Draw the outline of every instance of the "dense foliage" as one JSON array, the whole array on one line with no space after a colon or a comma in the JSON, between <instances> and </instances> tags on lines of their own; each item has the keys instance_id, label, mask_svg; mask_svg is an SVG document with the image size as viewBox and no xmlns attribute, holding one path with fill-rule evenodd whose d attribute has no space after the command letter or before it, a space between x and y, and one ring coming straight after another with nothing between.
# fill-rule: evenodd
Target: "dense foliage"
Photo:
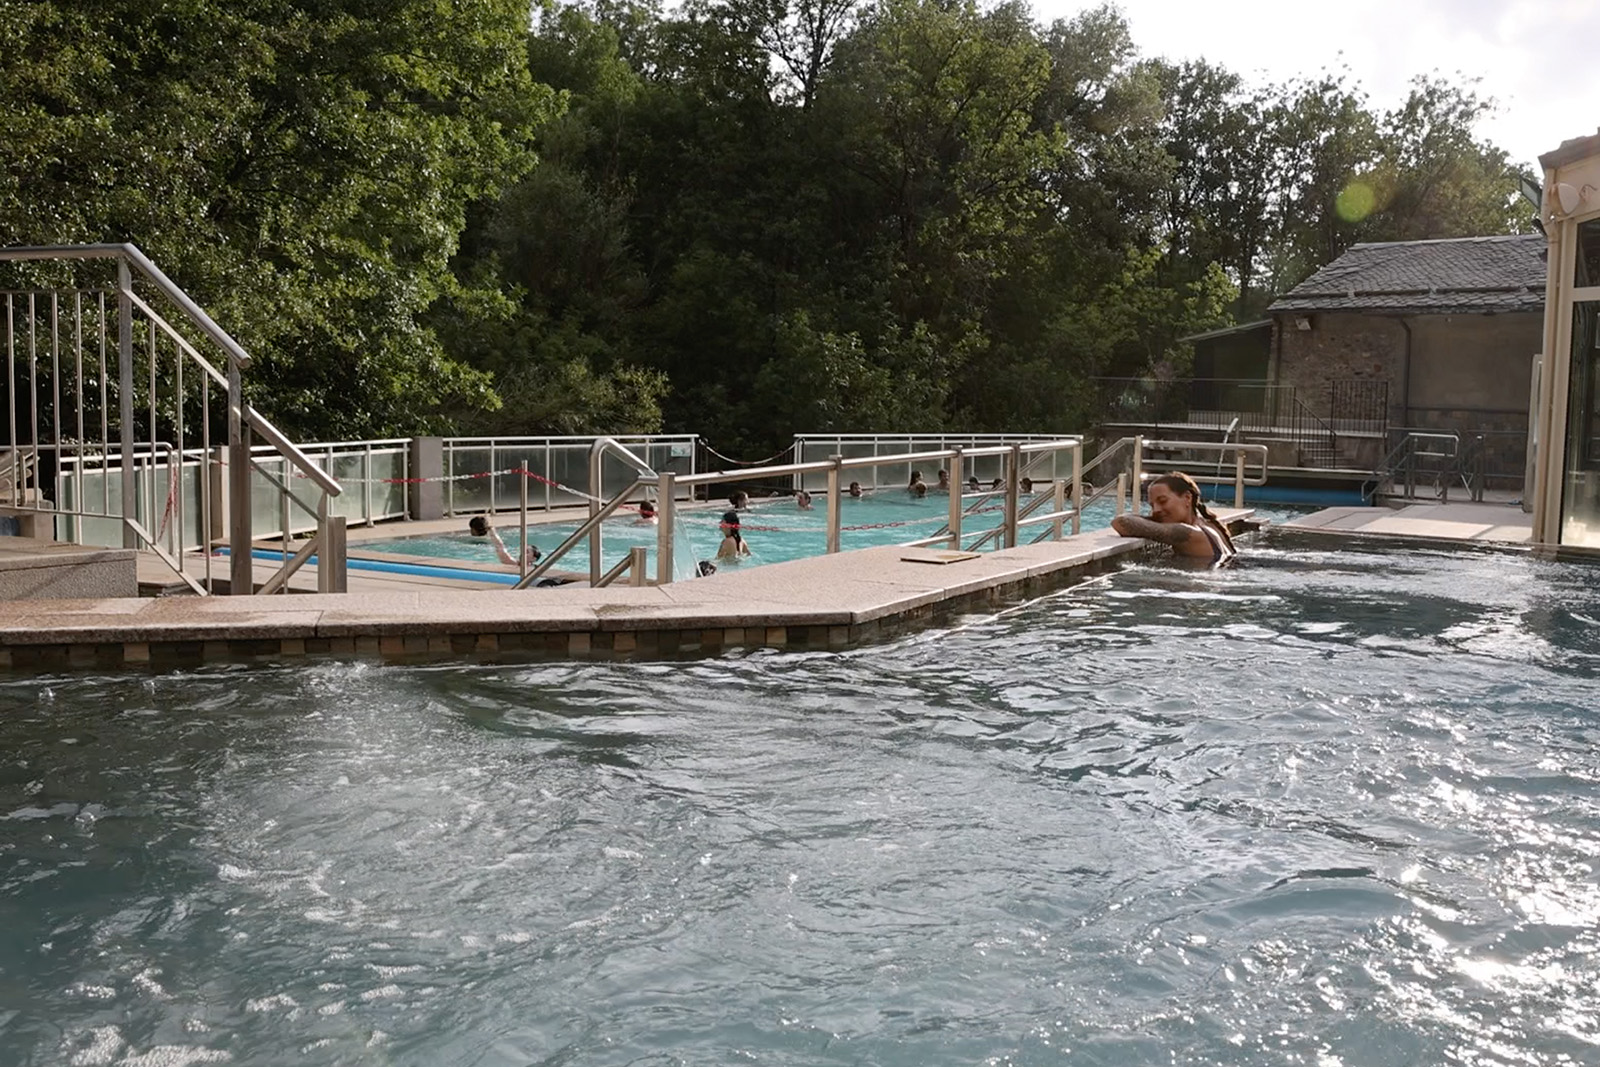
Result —
<instances>
[{"instance_id":1,"label":"dense foliage","mask_svg":"<svg viewBox=\"0 0 1600 1067\"><path fill-rule=\"evenodd\" d=\"M797 430L1075 430L1091 420L1091 377L1182 371L1185 335L1246 317L1354 242L1511 231L1519 224L1506 156L1471 132L1487 105L1470 88L1422 79L1399 109L1379 111L1341 77L1255 89L1215 66L1142 58L1113 8L1042 27L1021 2L984 6L962 0L695 0L672 10L627 0L541 6L529 17L521 0L164 0L54 0L0 7L0 243L131 239L145 248L262 357L251 386L266 410L301 435L338 436L453 426L481 433L693 430L734 448L762 448Z\"/></svg>"}]
</instances>

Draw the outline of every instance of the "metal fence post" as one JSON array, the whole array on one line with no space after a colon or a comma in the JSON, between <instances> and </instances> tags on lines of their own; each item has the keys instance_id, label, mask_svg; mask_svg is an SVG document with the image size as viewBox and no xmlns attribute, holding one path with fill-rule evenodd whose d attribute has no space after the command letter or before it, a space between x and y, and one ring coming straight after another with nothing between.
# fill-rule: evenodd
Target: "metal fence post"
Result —
<instances>
[{"instance_id":1,"label":"metal fence post","mask_svg":"<svg viewBox=\"0 0 1600 1067\"><path fill-rule=\"evenodd\" d=\"M1073 512L1072 519L1072 530L1074 535L1081 533L1081 516L1083 496L1083 466L1082 443L1081 441L1073 448L1072 473L1072 487L1071 491Z\"/></svg>"},{"instance_id":2,"label":"metal fence post","mask_svg":"<svg viewBox=\"0 0 1600 1067\"><path fill-rule=\"evenodd\" d=\"M959 550L961 546L963 506L962 491L964 484L964 459L962 449L956 446L953 450L948 462L950 488L949 495L948 523L952 549Z\"/></svg>"},{"instance_id":3,"label":"metal fence post","mask_svg":"<svg viewBox=\"0 0 1600 1067\"><path fill-rule=\"evenodd\" d=\"M529 501L526 459L522 459L521 464L522 470L519 487L520 519L519 564L519 573L521 578L526 579L529 565L527 548L528 544L528 511Z\"/></svg>"},{"instance_id":4,"label":"metal fence post","mask_svg":"<svg viewBox=\"0 0 1600 1067\"><path fill-rule=\"evenodd\" d=\"M830 456L831 466L827 473L827 521L826 554L835 554L841 551L840 523L841 509L841 489L842 455L835 454Z\"/></svg>"},{"instance_id":5,"label":"metal fence post","mask_svg":"<svg viewBox=\"0 0 1600 1067\"><path fill-rule=\"evenodd\" d=\"M117 261L118 309L119 406L120 433L122 513L125 518L136 507L137 485L134 463L134 394L132 277L127 259L119 257ZM140 548L137 535L124 521L123 526L123 548ZM34 325L30 316L30 336ZM37 429L33 438L37 442Z\"/></svg>"},{"instance_id":6,"label":"metal fence post","mask_svg":"<svg viewBox=\"0 0 1600 1067\"><path fill-rule=\"evenodd\" d=\"M253 535L251 482L251 431L244 419L241 375L236 363L230 357L228 373L229 548L230 556L229 585L230 595L250 595L254 592L252 551Z\"/></svg>"},{"instance_id":7,"label":"metal fence post","mask_svg":"<svg viewBox=\"0 0 1600 1067\"><path fill-rule=\"evenodd\" d=\"M1238 451L1236 455L1234 501L1234 507L1243 509L1245 498L1245 477L1246 457L1243 451Z\"/></svg>"},{"instance_id":8,"label":"metal fence post","mask_svg":"<svg viewBox=\"0 0 1600 1067\"><path fill-rule=\"evenodd\" d=\"M1125 513L1128 476L1126 472L1119 472L1117 476L1117 486L1115 496L1115 515L1120 517Z\"/></svg>"},{"instance_id":9,"label":"metal fence post","mask_svg":"<svg viewBox=\"0 0 1600 1067\"><path fill-rule=\"evenodd\" d=\"M1139 514L1143 495L1143 455L1144 439L1142 435L1135 435L1133 442L1131 485L1131 509L1134 514Z\"/></svg>"},{"instance_id":10,"label":"metal fence post","mask_svg":"<svg viewBox=\"0 0 1600 1067\"><path fill-rule=\"evenodd\" d=\"M1005 488L1005 495L1003 519L1004 527L1001 539L1003 548L1015 548L1018 543L1018 511L1020 490L1021 446L1013 444L1006 455Z\"/></svg>"},{"instance_id":11,"label":"metal fence post","mask_svg":"<svg viewBox=\"0 0 1600 1067\"><path fill-rule=\"evenodd\" d=\"M642 546L632 546L629 550L629 563L630 585L636 587L643 587L647 581L646 567L647 563L647 549Z\"/></svg>"},{"instance_id":12,"label":"metal fence post","mask_svg":"<svg viewBox=\"0 0 1600 1067\"><path fill-rule=\"evenodd\" d=\"M589 472L589 515L592 520L600 513L603 475L603 452L599 438L590 449ZM596 523L588 535L590 563L590 582L597 586L603 573L601 523Z\"/></svg>"},{"instance_id":13,"label":"metal fence post","mask_svg":"<svg viewBox=\"0 0 1600 1067\"><path fill-rule=\"evenodd\" d=\"M1052 509L1057 515L1052 524L1053 539L1057 541L1062 540L1063 530L1063 521L1060 514L1066 509L1067 489L1065 481L1059 478L1053 479L1054 496Z\"/></svg>"},{"instance_id":14,"label":"metal fence post","mask_svg":"<svg viewBox=\"0 0 1600 1067\"><path fill-rule=\"evenodd\" d=\"M657 493L657 585L671 584L674 576L675 476L673 472L665 471L658 474Z\"/></svg>"}]
</instances>

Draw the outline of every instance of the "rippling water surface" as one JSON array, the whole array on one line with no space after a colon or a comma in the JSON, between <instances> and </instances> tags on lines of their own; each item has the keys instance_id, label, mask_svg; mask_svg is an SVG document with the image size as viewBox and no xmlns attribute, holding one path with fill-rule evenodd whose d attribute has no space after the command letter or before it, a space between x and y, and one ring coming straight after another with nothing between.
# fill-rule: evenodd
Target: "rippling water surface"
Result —
<instances>
[{"instance_id":1,"label":"rippling water surface","mask_svg":"<svg viewBox=\"0 0 1600 1067\"><path fill-rule=\"evenodd\" d=\"M1509 556L1348 548L1277 536L1227 573L1139 566L1020 608L848 654L760 652L708 661L399 669L357 664L8 680L0 700L0 1063L168 1066L198 1063L476 1065L569 1064L1592 1064L1600 1061L1599 755L1600 602L1592 569Z\"/></svg>"}]
</instances>

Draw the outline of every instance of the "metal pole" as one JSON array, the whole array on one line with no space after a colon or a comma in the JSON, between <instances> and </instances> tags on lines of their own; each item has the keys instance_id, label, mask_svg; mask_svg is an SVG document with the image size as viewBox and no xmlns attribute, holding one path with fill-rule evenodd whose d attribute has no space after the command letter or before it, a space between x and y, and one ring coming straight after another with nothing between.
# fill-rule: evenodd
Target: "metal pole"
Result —
<instances>
[{"instance_id":1,"label":"metal pole","mask_svg":"<svg viewBox=\"0 0 1600 1067\"><path fill-rule=\"evenodd\" d=\"M1234 494L1234 508L1244 508L1245 488L1244 482L1245 476L1246 456L1242 450L1236 453L1235 483Z\"/></svg>"},{"instance_id":2,"label":"metal pole","mask_svg":"<svg viewBox=\"0 0 1600 1067\"><path fill-rule=\"evenodd\" d=\"M601 440L597 439L590 451L589 470L589 513L591 520L600 513L601 506L600 499L602 491L603 459ZM590 562L590 579L592 584L598 584L603 571L602 560L602 538L600 524L596 522L588 535Z\"/></svg>"},{"instance_id":3,"label":"metal pole","mask_svg":"<svg viewBox=\"0 0 1600 1067\"><path fill-rule=\"evenodd\" d=\"M674 577L675 473L665 470L658 475L657 492L657 585L671 584Z\"/></svg>"},{"instance_id":4,"label":"metal pole","mask_svg":"<svg viewBox=\"0 0 1600 1067\"><path fill-rule=\"evenodd\" d=\"M1073 448L1072 471L1072 488L1071 492L1073 512L1072 519L1072 531L1075 536L1081 533L1081 516L1083 497L1083 467L1082 444L1081 442Z\"/></svg>"},{"instance_id":5,"label":"metal pole","mask_svg":"<svg viewBox=\"0 0 1600 1067\"><path fill-rule=\"evenodd\" d=\"M1127 472L1119 472L1117 476L1117 486L1115 496L1115 515L1119 517L1125 513L1128 477Z\"/></svg>"},{"instance_id":6,"label":"metal pole","mask_svg":"<svg viewBox=\"0 0 1600 1067\"><path fill-rule=\"evenodd\" d=\"M133 335L131 288L131 272L126 258L118 258L117 265L118 309L119 404L121 467L121 511L124 519L135 505L137 490L134 462L134 398ZM123 548L138 548L138 537L131 527L123 523Z\"/></svg>"},{"instance_id":7,"label":"metal pole","mask_svg":"<svg viewBox=\"0 0 1600 1067\"><path fill-rule=\"evenodd\" d=\"M963 514L962 488L964 484L963 455L961 447L955 447L947 463L950 486L949 493L948 524L952 549L959 550L961 546L961 521Z\"/></svg>"},{"instance_id":8,"label":"metal pole","mask_svg":"<svg viewBox=\"0 0 1600 1067\"><path fill-rule=\"evenodd\" d=\"M1061 540L1063 533L1063 523L1059 515L1066 509L1067 491L1066 483L1061 479L1057 478L1053 481L1054 491L1053 510L1058 514L1052 525L1053 537L1056 541Z\"/></svg>"},{"instance_id":9,"label":"metal pole","mask_svg":"<svg viewBox=\"0 0 1600 1067\"><path fill-rule=\"evenodd\" d=\"M1144 439L1142 435L1136 435L1133 442L1131 489L1131 509L1134 514L1139 514L1143 495L1143 455Z\"/></svg>"},{"instance_id":10,"label":"metal pole","mask_svg":"<svg viewBox=\"0 0 1600 1067\"><path fill-rule=\"evenodd\" d=\"M642 546L632 546L629 551L629 563L630 585L636 587L641 587L647 584L647 549Z\"/></svg>"},{"instance_id":11,"label":"metal pole","mask_svg":"<svg viewBox=\"0 0 1600 1067\"><path fill-rule=\"evenodd\" d=\"M364 449L363 480L364 491L363 500L365 515L365 524L368 528L375 524L373 501L373 456L371 443L367 442ZM330 458L329 473L333 470Z\"/></svg>"},{"instance_id":12,"label":"metal pole","mask_svg":"<svg viewBox=\"0 0 1600 1067\"><path fill-rule=\"evenodd\" d=\"M528 569L528 516L529 496L527 471L527 462L525 458L520 461L521 472L519 476L520 533L518 566L520 577L526 579Z\"/></svg>"},{"instance_id":13,"label":"metal pole","mask_svg":"<svg viewBox=\"0 0 1600 1067\"><path fill-rule=\"evenodd\" d=\"M840 553L841 477L843 455L836 454L830 456L831 467L827 473L827 521L826 554L834 554Z\"/></svg>"},{"instance_id":14,"label":"metal pole","mask_svg":"<svg viewBox=\"0 0 1600 1067\"><path fill-rule=\"evenodd\" d=\"M251 553L253 534L250 459L250 430L244 419L241 375L237 364L230 358L228 372L228 473L229 481L228 502L230 567L230 595L249 595L253 593L253 564Z\"/></svg>"},{"instance_id":15,"label":"metal pole","mask_svg":"<svg viewBox=\"0 0 1600 1067\"><path fill-rule=\"evenodd\" d=\"M1018 511L1020 488L1021 453L1020 445L1012 445L1005 458L1005 496L1003 517L1004 531L1001 539L1003 548L1015 548L1018 543Z\"/></svg>"}]
</instances>

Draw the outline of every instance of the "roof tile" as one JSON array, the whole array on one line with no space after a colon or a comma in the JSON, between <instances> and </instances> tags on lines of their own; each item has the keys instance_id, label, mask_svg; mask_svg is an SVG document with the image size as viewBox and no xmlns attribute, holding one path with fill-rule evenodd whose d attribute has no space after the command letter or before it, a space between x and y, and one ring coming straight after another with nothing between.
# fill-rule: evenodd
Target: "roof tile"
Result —
<instances>
[{"instance_id":1,"label":"roof tile","mask_svg":"<svg viewBox=\"0 0 1600 1067\"><path fill-rule=\"evenodd\" d=\"M1546 273L1544 236L1533 234L1402 242L1357 244L1269 306L1269 313L1330 310L1419 311L1432 313L1540 310L1543 306Z\"/></svg>"}]
</instances>

